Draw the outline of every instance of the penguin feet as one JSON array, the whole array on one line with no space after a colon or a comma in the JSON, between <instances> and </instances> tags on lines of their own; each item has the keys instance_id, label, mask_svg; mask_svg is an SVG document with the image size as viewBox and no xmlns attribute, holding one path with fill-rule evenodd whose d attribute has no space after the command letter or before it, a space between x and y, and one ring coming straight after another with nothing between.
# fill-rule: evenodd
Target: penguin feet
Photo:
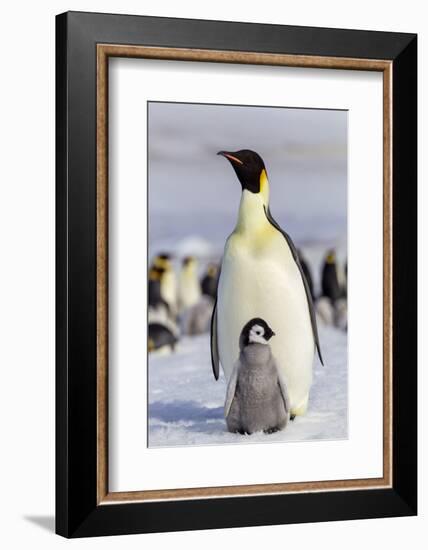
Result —
<instances>
[{"instance_id":1,"label":"penguin feet","mask_svg":"<svg viewBox=\"0 0 428 550\"><path fill-rule=\"evenodd\" d=\"M298 406L292 408L290 412L290 418L293 419L292 417L304 415L306 413L308 406L308 401L309 395L307 395L298 405Z\"/></svg>"},{"instance_id":2,"label":"penguin feet","mask_svg":"<svg viewBox=\"0 0 428 550\"><path fill-rule=\"evenodd\" d=\"M274 426L276 427L273 427L263 430L265 434L271 434L280 431L280 428L278 426Z\"/></svg>"}]
</instances>

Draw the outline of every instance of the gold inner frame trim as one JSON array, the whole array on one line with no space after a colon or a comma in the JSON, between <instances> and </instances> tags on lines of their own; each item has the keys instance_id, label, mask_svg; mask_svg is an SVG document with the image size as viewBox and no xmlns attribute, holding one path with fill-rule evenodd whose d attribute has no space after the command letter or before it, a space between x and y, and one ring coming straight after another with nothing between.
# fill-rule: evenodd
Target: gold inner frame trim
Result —
<instances>
[{"instance_id":1,"label":"gold inner frame trim","mask_svg":"<svg viewBox=\"0 0 428 550\"><path fill-rule=\"evenodd\" d=\"M97 504L107 505L112 503L232 497L286 493L388 488L392 486L392 274L392 77L393 65L391 61L330 57L176 48L97 44L97 51L97 369ZM108 485L108 61L109 57L119 57L264 65L351 70L376 71L383 73L383 476L379 478L246 485L234 486L116 492L109 492Z\"/></svg>"}]
</instances>

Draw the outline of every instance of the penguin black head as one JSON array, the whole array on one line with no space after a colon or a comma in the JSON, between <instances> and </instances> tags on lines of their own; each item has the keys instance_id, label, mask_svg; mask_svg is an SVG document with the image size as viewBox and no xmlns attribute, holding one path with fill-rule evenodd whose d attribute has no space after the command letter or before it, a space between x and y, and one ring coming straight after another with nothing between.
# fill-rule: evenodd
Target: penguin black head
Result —
<instances>
[{"instance_id":1,"label":"penguin black head","mask_svg":"<svg viewBox=\"0 0 428 550\"><path fill-rule=\"evenodd\" d=\"M258 153L246 149L234 152L220 151L217 154L222 156L228 159L232 165L241 184L243 190L247 190L253 193L260 193L261 184L260 179L265 168L264 162Z\"/></svg>"},{"instance_id":2,"label":"penguin black head","mask_svg":"<svg viewBox=\"0 0 428 550\"><path fill-rule=\"evenodd\" d=\"M253 344L257 343L262 344L267 344L271 337L275 335L274 331L272 330L264 319L258 318L253 318L244 326L241 332L240 339L240 350L247 346Z\"/></svg>"},{"instance_id":3,"label":"penguin black head","mask_svg":"<svg viewBox=\"0 0 428 550\"><path fill-rule=\"evenodd\" d=\"M182 263L183 266L186 266L191 263L194 259L192 256L187 256L183 258Z\"/></svg>"},{"instance_id":4,"label":"penguin black head","mask_svg":"<svg viewBox=\"0 0 428 550\"><path fill-rule=\"evenodd\" d=\"M182 267L184 268L194 266L196 266L197 262L195 257L191 256L187 256L183 258L182 263Z\"/></svg>"},{"instance_id":5,"label":"penguin black head","mask_svg":"<svg viewBox=\"0 0 428 550\"><path fill-rule=\"evenodd\" d=\"M213 278L217 277L218 271L218 267L214 264L209 264L207 268L207 276Z\"/></svg>"},{"instance_id":6,"label":"penguin black head","mask_svg":"<svg viewBox=\"0 0 428 550\"><path fill-rule=\"evenodd\" d=\"M156 268L160 268L165 270L170 269L171 269L172 265L172 258L170 254L164 253L160 253L162 254L159 254L154 258L153 265Z\"/></svg>"},{"instance_id":7,"label":"penguin black head","mask_svg":"<svg viewBox=\"0 0 428 550\"><path fill-rule=\"evenodd\" d=\"M152 266L149 271L149 280L152 281L160 281L165 271L165 269L160 267Z\"/></svg>"}]
</instances>

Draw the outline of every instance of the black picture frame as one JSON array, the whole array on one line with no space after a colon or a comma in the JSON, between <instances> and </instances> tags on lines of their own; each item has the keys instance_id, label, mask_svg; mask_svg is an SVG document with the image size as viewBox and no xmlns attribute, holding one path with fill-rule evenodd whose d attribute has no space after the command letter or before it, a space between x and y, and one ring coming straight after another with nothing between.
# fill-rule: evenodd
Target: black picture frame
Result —
<instances>
[{"instance_id":1,"label":"black picture frame","mask_svg":"<svg viewBox=\"0 0 428 550\"><path fill-rule=\"evenodd\" d=\"M72 12L56 17L56 533L66 537L76 537L342 520L415 515L417 511L417 137L417 35L410 34L211 21ZM97 162L96 47L99 43L319 56L392 61L392 117L392 276L392 319L393 479L391 488L298 493L256 496L97 504L97 350L96 279L97 267L96 182Z\"/></svg>"}]
</instances>

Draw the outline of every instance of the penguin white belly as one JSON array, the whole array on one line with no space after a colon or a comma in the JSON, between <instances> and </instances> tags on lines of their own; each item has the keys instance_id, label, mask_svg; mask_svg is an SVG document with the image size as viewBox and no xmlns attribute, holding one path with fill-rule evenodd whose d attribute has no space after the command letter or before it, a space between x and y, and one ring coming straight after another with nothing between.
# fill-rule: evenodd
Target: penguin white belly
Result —
<instances>
[{"instance_id":1,"label":"penguin white belly","mask_svg":"<svg viewBox=\"0 0 428 550\"><path fill-rule=\"evenodd\" d=\"M239 354L239 337L243 327L249 320L255 317L263 318L276 334L270 341L271 348L287 384L291 403L291 409L297 412L301 407L304 412L312 380L312 370L315 347L306 295L299 269L284 238L278 231L258 246L254 246L254 241L239 234L232 234L226 245L219 284L217 308L217 330L220 361L228 380Z\"/></svg>"},{"instance_id":2,"label":"penguin white belly","mask_svg":"<svg viewBox=\"0 0 428 550\"><path fill-rule=\"evenodd\" d=\"M188 276L184 276L180 278L179 295L179 301L181 309L186 309L192 307L198 303L201 297L201 293L199 281L197 280L196 276L192 277Z\"/></svg>"},{"instance_id":3,"label":"penguin white belly","mask_svg":"<svg viewBox=\"0 0 428 550\"><path fill-rule=\"evenodd\" d=\"M163 299L167 302L171 309L175 311L177 299L177 285L175 273L171 270L166 272L165 272L161 281L161 295Z\"/></svg>"}]
</instances>

